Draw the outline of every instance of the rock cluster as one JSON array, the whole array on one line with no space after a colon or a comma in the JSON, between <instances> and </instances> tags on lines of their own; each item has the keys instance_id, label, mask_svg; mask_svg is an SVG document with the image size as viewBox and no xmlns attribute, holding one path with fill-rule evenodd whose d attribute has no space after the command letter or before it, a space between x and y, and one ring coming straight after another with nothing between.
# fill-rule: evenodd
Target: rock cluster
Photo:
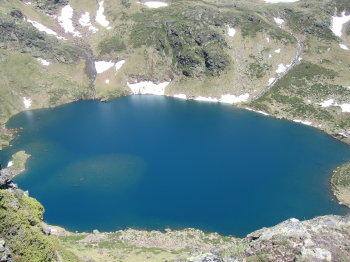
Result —
<instances>
[{"instance_id":1,"label":"rock cluster","mask_svg":"<svg viewBox=\"0 0 350 262\"><path fill-rule=\"evenodd\" d=\"M0 169L0 189L5 189L11 187L12 183L12 177L10 173L4 169Z\"/></svg>"},{"instance_id":2,"label":"rock cluster","mask_svg":"<svg viewBox=\"0 0 350 262\"><path fill-rule=\"evenodd\" d=\"M0 238L0 262L10 262L14 261L11 257L11 252L7 246L5 244L5 240L2 238Z\"/></svg>"}]
</instances>

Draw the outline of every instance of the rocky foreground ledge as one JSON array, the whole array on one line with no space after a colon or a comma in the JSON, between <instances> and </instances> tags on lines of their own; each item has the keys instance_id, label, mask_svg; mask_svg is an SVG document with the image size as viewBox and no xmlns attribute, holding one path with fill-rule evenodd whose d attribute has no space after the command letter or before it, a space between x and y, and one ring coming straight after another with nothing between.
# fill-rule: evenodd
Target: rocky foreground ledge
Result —
<instances>
[{"instance_id":1,"label":"rocky foreground ledge","mask_svg":"<svg viewBox=\"0 0 350 262\"><path fill-rule=\"evenodd\" d=\"M337 261L341 262L350 260L350 216L324 216L305 221L300 221L294 218L290 219L270 228L264 228L254 232L243 238L238 238L230 236L222 236L216 233L205 233L196 229L188 229L177 231L167 230L163 232L159 231L146 231L130 229L113 232L102 233L95 230L91 233L75 233L69 232L59 227L46 225L42 222L44 210L41 204L16 187L9 177L7 170L0 170L0 205L0 261L41 261L86 261L90 262L123 261L170 261L205 262L232 262L245 261L249 262L262 261Z\"/></svg>"},{"instance_id":2,"label":"rocky foreground ledge","mask_svg":"<svg viewBox=\"0 0 350 262\"><path fill-rule=\"evenodd\" d=\"M274 227L261 229L250 234L245 238L224 237L217 234L207 234L195 229L189 229L171 232L149 231L142 231L130 229L111 233L103 233L95 232L90 234L84 233L72 233L66 232L64 236L60 233L59 239L63 245L80 257L86 256L87 261L173 261L210 262L269 261L349 261L350 253L350 216L343 217L330 215L316 218L311 220L301 221L293 218L283 222Z\"/></svg>"}]
</instances>

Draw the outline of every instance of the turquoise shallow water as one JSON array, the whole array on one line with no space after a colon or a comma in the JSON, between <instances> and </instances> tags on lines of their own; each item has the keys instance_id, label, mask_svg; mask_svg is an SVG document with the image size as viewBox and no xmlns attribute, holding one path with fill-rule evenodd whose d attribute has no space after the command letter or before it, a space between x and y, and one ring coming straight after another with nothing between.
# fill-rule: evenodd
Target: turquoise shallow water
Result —
<instances>
[{"instance_id":1,"label":"turquoise shallow water","mask_svg":"<svg viewBox=\"0 0 350 262\"><path fill-rule=\"evenodd\" d=\"M0 161L5 164L13 152L24 149L32 155L26 172L15 179L22 189L27 190L46 207L45 221L73 230L86 231L91 230L110 231L129 227L145 229L154 229L195 227L203 230L241 236L264 226L271 226L291 217L306 219L325 214L345 214L349 211L332 200L329 183L331 172L336 166L350 160L350 147L315 129L284 120L278 120L247 111L239 110L227 105L178 100L173 98L153 96L128 96L106 103L95 101L82 101L52 109L23 112L10 120L7 126L24 128L10 148L0 152Z\"/></svg>"}]
</instances>

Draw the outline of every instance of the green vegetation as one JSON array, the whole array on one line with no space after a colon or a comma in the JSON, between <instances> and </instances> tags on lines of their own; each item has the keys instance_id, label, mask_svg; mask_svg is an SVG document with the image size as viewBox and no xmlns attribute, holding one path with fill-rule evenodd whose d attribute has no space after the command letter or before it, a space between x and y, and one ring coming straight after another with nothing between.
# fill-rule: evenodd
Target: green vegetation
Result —
<instances>
[{"instance_id":1,"label":"green vegetation","mask_svg":"<svg viewBox=\"0 0 350 262\"><path fill-rule=\"evenodd\" d=\"M122 52L122 51L126 50L126 46L124 42L119 37L115 36L113 36L113 37L102 40L98 45L99 53L100 56L107 54Z\"/></svg>"},{"instance_id":2,"label":"green vegetation","mask_svg":"<svg viewBox=\"0 0 350 262\"><path fill-rule=\"evenodd\" d=\"M251 55L249 56L252 61L253 62L249 63L249 70L245 73L248 75L252 78L261 78L266 75L266 74L270 69L271 71L272 66L264 62L262 58L260 56L259 58L253 55Z\"/></svg>"},{"instance_id":3,"label":"green vegetation","mask_svg":"<svg viewBox=\"0 0 350 262\"><path fill-rule=\"evenodd\" d=\"M25 168L25 166L27 159L31 156L24 151L20 151L16 153L12 156L13 166L13 167L23 169Z\"/></svg>"},{"instance_id":4,"label":"green vegetation","mask_svg":"<svg viewBox=\"0 0 350 262\"><path fill-rule=\"evenodd\" d=\"M333 174L331 179L331 183L332 187L334 193L338 199L340 201L344 204L350 207L350 162L349 162L345 164L344 164L336 169Z\"/></svg>"},{"instance_id":5,"label":"green vegetation","mask_svg":"<svg viewBox=\"0 0 350 262\"><path fill-rule=\"evenodd\" d=\"M255 108L285 117L293 119L311 119L316 124L321 124L329 130L335 130L339 128L345 129L350 128L350 115L339 113L340 109L333 107L322 107L316 104L331 98L340 101L344 101L343 99L350 96L350 90L342 86L331 83L337 76L337 72L309 62L303 61L292 69L288 74L278 81L270 91L263 96L251 103ZM307 101L312 101L312 103Z\"/></svg>"},{"instance_id":6,"label":"green vegetation","mask_svg":"<svg viewBox=\"0 0 350 262\"><path fill-rule=\"evenodd\" d=\"M7 245L10 249L13 257L16 261L21 262L31 261L32 262L44 262L55 261L59 258L65 258L65 261L79 261L75 255L63 249L57 241L52 237L47 236L43 233L44 229L41 223L43 216L44 209L42 205L34 199L26 196L19 190L14 193L4 190L0 190L0 235L5 241Z\"/></svg>"},{"instance_id":7,"label":"green vegetation","mask_svg":"<svg viewBox=\"0 0 350 262\"><path fill-rule=\"evenodd\" d=\"M193 76L208 75L212 76L220 74L229 64L226 53L227 47L227 43L220 33L220 28L223 24L222 18L222 14L208 7L187 5L182 3L178 5L174 4L171 8L165 8L158 11L150 10L132 15L132 18L135 23L131 30L129 43L135 47L140 47L145 44L153 47L161 54L165 57L171 57L171 66L187 77Z\"/></svg>"},{"instance_id":8,"label":"green vegetation","mask_svg":"<svg viewBox=\"0 0 350 262\"><path fill-rule=\"evenodd\" d=\"M57 40L54 36L50 36L43 32L40 32L29 23L24 20L24 16L20 10L15 9L6 14L0 14L0 48L15 51L19 51L25 53L30 53L35 57L39 56L46 59L54 59L62 63L73 63L79 59L82 55L82 51L74 45Z\"/></svg>"},{"instance_id":9,"label":"green vegetation","mask_svg":"<svg viewBox=\"0 0 350 262\"><path fill-rule=\"evenodd\" d=\"M332 183L334 186L341 187L350 187L350 163L347 163L337 168L334 173L332 177Z\"/></svg>"}]
</instances>

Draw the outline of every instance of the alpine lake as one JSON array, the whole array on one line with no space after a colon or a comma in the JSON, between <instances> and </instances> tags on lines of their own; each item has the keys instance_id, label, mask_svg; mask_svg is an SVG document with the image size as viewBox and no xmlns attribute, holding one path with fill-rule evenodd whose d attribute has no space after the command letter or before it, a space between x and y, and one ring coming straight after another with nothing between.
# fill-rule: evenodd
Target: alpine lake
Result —
<instances>
[{"instance_id":1,"label":"alpine lake","mask_svg":"<svg viewBox=\"0 0 350 262\"><path fill-rule=\"evenodd\" d=\"M321 215L332 214L344 215L350 212L346 207L339 205L332 193L329 182L333 169L350 160L350 147L343 143L314 128L289 121L276 119L223 104L202 102L150 95L132 95L108 102L90 101L81 101L50 109L26 111L14 116L6 126L10 128L23 128L9 147L0 152L1 164L11 160L11 154L23 149L31 155L25 172L15 178L15 182L43 204L46 210L44 220L50 224L62 226L69 230L88 231L95 229L102 231L113 231L126 228L147 229L181 229L191 227L227 235L243 236L262 227L272 226L289 218L308 219Z\"/></svg>"}]
</instances>

